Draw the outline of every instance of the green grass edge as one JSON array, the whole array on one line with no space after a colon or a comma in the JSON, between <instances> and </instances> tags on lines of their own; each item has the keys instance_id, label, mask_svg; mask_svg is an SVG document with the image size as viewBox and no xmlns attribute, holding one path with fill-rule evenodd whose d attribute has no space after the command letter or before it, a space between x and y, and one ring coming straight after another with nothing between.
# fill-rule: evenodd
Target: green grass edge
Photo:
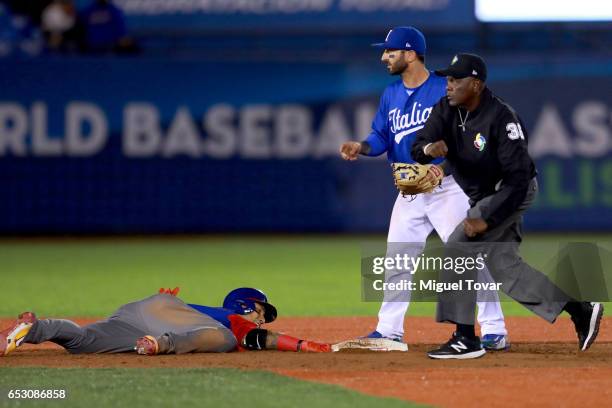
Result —
<instances>
[{"instance_id":1,"label":"green grass edge","mask_svg":"<svg viewBox=\"0 0 612 408\"><path fill-rule=\"evenodd\" d=\"M30 367L26 368L0 368L0 407L27 406L53 406L53 400L10 400L7 395L11 389L27 390L44 389L66 390L67 397L56 406L69 407L98 406L160 407L177 406L242 407L255 408L259 407L350 408L369 408L377 406L410 408L424 406L397 399L371 396L339 386L296 379L266 371L250 371L228 368L152 368L148 369L126 368L103 368L95 369Z\"/></svg>"}]
</instances>

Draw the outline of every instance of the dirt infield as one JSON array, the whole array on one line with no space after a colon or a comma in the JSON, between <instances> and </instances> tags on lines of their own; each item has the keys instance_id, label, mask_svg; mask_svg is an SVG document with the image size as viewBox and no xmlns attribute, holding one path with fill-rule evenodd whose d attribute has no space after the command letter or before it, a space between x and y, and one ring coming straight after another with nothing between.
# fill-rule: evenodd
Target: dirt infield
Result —
<instances>
[{"instance_id":1,"label":"dirt infield","mask_svg":"<svg viewBox=\"0 0 612 408\"><path fill-rule=\"evenodd\" d=\"M129 354L115 355L70 355L53 344L26 345L6 358L0 358L0 366L104 367L231 367L271 371L297 378L340 385L373 395L394 397L441 406L471 406L475 404L491 406L607 406L612 399L612 318L604 319L597 343L587 352L579 352L572 323L564 318L552 326L536 318L507 318L513 348L508 352L489 353L480 359L464 361L436 361L428 359L424 351L448 339L453 326L437 324L430 318L408 318L406 322L406 338L411 350L406 353L349 352L328 354L308 354L273 352L186 355L146 357ZM376 318L349 317L345 318L284 318L268 327L304 338L334 342L364 334L376 324ZM0 320L0 326L5 326L8 320ZM79 323L86 323L92 320L78 319Z\"/></svg>"}]
</instances>

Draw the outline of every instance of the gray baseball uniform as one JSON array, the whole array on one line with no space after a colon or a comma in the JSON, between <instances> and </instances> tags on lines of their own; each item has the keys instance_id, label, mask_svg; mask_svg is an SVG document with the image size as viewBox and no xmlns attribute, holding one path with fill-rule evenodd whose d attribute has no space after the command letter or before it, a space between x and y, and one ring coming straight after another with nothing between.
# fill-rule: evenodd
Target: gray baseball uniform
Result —
<instances>
[{"instance_id":1,"label":"gray baseball uniform","mask_svg":"<svg viewBox=\"0 0 612 408\"><path fill-rule=\"evenodd\" d=\"M234 334L221 323L189 306L177 297L167 294L157 294L142 300L127 304L119 308L110 318L82 327L71 321L63 319L41 319L36 322L24 340L24 342L36 344L48 341L54 342L74 354L85 353L115 353L133 351L137 339L145 335L157 337L161 353L216 352L227 352L235 349L237 343Z\"/></svg>"}]
</instances>

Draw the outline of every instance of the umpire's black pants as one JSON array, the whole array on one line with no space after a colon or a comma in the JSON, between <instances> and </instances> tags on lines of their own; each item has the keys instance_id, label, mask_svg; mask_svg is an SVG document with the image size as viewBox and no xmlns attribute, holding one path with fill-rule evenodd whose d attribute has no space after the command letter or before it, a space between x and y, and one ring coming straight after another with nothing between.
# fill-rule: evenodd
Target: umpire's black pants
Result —
<instances>
[{"instance_id":1,"label":"umpire's black pants","mask_svg":"<svg viewBox=\"0 0 612 408\"><path fill-rule=\"evenodd\" d=\"M493 278L497 283L501 283L500 289L509 296L549 322L553 323L567 302L573 300L553 283L541 272L533 268L523 261L519 254L519 246L522 239L522 215L535 199L538 187L535 177L531 182L525 199L517 211L496 227L475 238L469 238L465 235L463 224L459 224L449 238L446 248L446 256L456 259L463 257L472 257L483 256ZM436 321L473 325L475 321L476 291L467 290L466 280L473 280L477 282L476 271L467 272L460 275L450 268L440 271L441 282L462 282L462 290L449 290L439 294ZM491 202L488 196L474 205L468 212L468 218L481 218L482 210Z\"/></svg>"}]
</instances>

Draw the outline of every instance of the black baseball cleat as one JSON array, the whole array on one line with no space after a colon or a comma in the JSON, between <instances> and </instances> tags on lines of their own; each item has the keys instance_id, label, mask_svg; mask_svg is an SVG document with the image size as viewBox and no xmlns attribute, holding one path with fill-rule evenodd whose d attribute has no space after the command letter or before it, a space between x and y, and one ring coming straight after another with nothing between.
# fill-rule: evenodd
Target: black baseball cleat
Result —
<instances>
[{"instance_id":1,"label":"black baseball cleat","mask_svg":"<svg viewBox=\"0 0 612 408\"><path fill-rule=\"evenodd\" d=\"M450 340L439 348L431 351L427 353L430 358L435 359L471 359L478 358L484 355L486 351L482 346L479 338L470 339L455 332Z\"/></svg>"},{"instance_id":2,"label":"black baseball cleat","mask_svg":"<svg viewBox=\"0 0 612 408\"><path fill-rule=\"evenodd\" d=\"M571 316L573 322L578 336L580 350L583 351L587 350L593 343L597 337L604 308L602 303L596 303L582 302L580 305L582 309L582 312Z\"/></svg>"}]
</instances>

